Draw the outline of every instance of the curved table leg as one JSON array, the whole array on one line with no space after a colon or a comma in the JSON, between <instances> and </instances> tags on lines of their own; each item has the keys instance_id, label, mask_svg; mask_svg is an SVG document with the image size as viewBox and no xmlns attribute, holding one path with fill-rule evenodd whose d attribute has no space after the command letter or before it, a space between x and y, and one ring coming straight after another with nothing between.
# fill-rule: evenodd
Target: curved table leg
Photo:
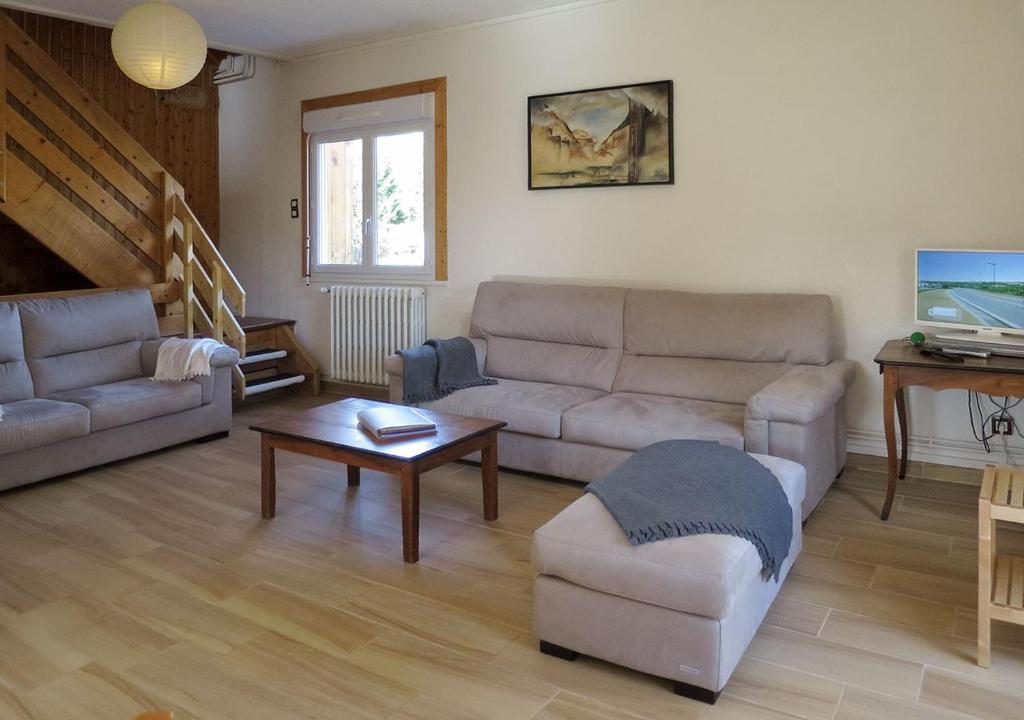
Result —
<instances>
[{"instance_id":1,"label":"curved table leg","mask_svg":"<svg viewBox=\"0 0 1024 720\"><path fill-rule=\"evenodd\" d=\"M888 519L894 499L897 479L897 453L895 431L897 396L897 379L895 369L885 368L883 377L884 381L883 400L883 415L887 455L887 463L888 475L885 501L880 516L883 521Z\"/></svg>"},{"instance_id":2,"label":"curved table leg","mask_svg":"<svg viewBox=\"0 0 1024 720\"><path fill-rule=\"evenodd\" d=\"M900 460L898 478L901 479L905 478L907 469L908 443L908 426L906 412L906 389L901 387L895 391L895 404L897 416L900 428Z\"/></svg>"}]
</instances>

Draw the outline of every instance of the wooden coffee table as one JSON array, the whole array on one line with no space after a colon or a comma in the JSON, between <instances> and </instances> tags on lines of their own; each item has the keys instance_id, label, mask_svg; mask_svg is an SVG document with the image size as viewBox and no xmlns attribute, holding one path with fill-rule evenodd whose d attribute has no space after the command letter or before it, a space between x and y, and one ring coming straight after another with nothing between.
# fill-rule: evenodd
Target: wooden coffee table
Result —
<instances>
[{"instance_id":1,"label":"wooden coffee table","mask_svg":"<svg viewBox=\"0 0 1024 720\"><path fill-rule=\"evenodd\" d=\"M360 482L360 467L397 475L401 478L401 503L404 561L415 564L419 557L419 492L420 474L478 451L482 452L483 515L487 521L498 518L497 471L497 431L507 423L422 410L437 426L436 432L379 440L359 426L356 415L360 410L387 404L361 399L348 399L282 417L277 417L250 428L261 433L262 463L262 517L270 519L276 514L276 485L275 450L279 449L347 464L348 487L357 487Z\"/></svg>"}]
</instances>

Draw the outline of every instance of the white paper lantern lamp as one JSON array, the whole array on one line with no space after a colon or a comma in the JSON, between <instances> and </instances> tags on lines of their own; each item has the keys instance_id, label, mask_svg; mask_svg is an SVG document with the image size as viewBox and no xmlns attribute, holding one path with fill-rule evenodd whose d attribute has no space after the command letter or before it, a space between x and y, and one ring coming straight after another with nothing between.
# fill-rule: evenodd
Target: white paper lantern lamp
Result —
<instances>
[{"instance_id":1,"label":"white paper lantern lamp","mask_svg":"<svg viewBox=\"0 0 1024 720\"><path fill-rule=\"evenodd\" d=\"M139 5L124 13L114 27L111 39L112 50L116 63L127 76L139 84L158 90L168 90L184 85L193 79L204 66L207 55L207 42L202 26L185 11L159 0Z\"/></svg>"}]
</instances>

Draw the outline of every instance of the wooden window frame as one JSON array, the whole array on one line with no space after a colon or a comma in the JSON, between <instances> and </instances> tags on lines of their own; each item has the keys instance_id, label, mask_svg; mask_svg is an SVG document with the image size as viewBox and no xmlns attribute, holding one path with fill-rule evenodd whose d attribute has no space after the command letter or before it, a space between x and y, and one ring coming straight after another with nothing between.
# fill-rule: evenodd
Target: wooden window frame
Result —
<instances>
[{"instance_id":1,"label":"wooden window frame","mask_svg":"<svg viewBox=\"0 0 1024 720\"><path fill-rule=\"evenodd\" d=\"M430 93L434 93L434 281L448 281L447 236L447 156L446 111L447 77L430 79L304 100L301 103L301 115L313 111ZM303 129L301 135L301 214L301 252L303 277L308 284L311 279L312 266L310 242L309 183L309 134Z\"/></svg>"}]
</instances>

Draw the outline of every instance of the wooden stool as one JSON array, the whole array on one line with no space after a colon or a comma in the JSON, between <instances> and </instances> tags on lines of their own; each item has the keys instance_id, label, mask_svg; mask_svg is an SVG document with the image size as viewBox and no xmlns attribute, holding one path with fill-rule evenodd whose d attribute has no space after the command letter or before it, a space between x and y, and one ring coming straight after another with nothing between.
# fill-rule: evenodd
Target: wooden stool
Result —
<instances>
[{"instance_id":1,"label":"wooden stool","mask_svg":"<svg viewBox=\"0 0 1024 720\"><path fill-rule=\"evenodd\" d=\"M979 567L978 648L977 663L983 667L991 667L991 619L1024 625L1024 557L997 554L996 543L996 520L1024 524L1024 471L1002 466L987 465L984 472L979 502Z\"/></svg>"}]
</instances>

